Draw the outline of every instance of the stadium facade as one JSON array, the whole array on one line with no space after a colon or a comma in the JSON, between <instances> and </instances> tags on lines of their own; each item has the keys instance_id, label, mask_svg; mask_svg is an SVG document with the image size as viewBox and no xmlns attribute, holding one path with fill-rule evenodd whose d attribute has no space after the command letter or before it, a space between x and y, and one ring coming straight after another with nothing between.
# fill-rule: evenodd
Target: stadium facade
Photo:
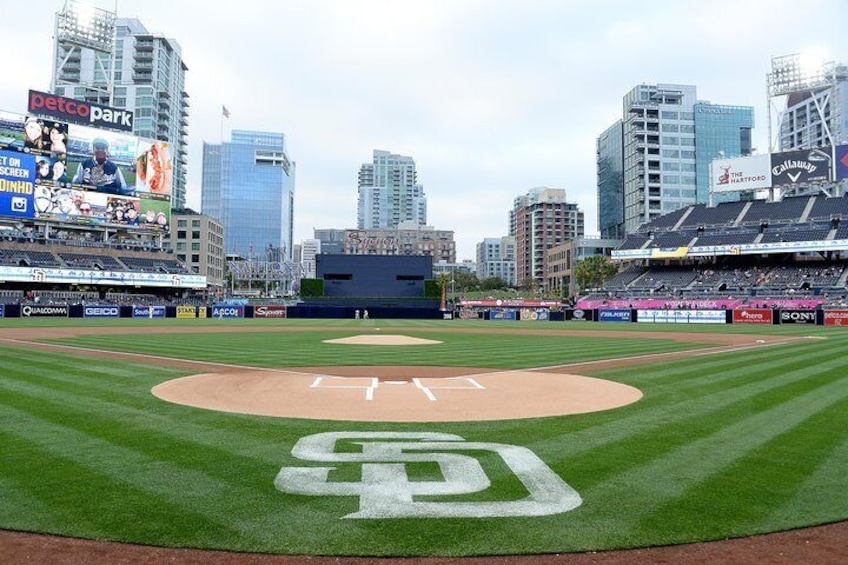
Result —
<instances>
[{"instance_id":1,"label":"stadium facade","mask_svg":"<svg viewBox=\"0 0 848 565\"><path fill-rule=\"evenodd\" d=\"M204 213L221 221L225 229L225 248L227 254L235 254L245 258L265 257L268 249L278 250L282 261L291 261L293 245L293 214L296 166L287 155L284 134L241 130L232 130L230 142L203 143L202 209Z\"/></svg>"},{"instance_id":2,"label":"stadium facade","mask_svg":"<svg viewBox=\"0 0 848 565\"><path fill-rule=\"evenodd\" d=\"M116 18L114 13L99 8L85 17L86 8L81 3L71 0L56 16L51 92L56 95L133 111L135 115L133 133L139 137L167 141L174 157L172 203L173 208L184 208L186 203L187 136L189 97L185 89L185 74L188 69L182 58L180 45L173 39L150 33L138 19Z\"/></svg>"}]
</instances>

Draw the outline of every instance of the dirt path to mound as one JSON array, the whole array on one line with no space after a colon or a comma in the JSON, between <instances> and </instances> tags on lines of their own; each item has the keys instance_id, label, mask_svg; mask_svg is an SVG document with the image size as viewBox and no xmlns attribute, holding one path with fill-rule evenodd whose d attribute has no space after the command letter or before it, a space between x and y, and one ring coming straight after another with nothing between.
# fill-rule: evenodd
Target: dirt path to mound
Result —
<instances>
[{"instance_id":1,"label":"dirt path to mound","mask_svg":"<svg viewBox=\"0 0 848 565\"><path fill-rule=\"evenodd\" d=\"M734 540L625 551L581 554L465 558L422 558L388 559L247 554L186 549L173 549L66 538L0 530L0 563L52 563L64 565L150 565L167 563L202 565L362 565L399 563L405 565L552 565L693 564L727 565L754 564L795 565L799 563L834 565L848 563L848 521L835 524ZM219 376L242 377L251 370L238 366L126 353L107 352L45 344L35 344L30 341L94 334L119 333L184 333L324 331L328 328L290 327L223 326L185 327L52 328L0 329L0 343L65 351L76 354L144 361ZM525 334L615 338L666 339L711 345L700 350L636 356L622 359L577 363L543 369L548 374L569 375L586 371L731 351L737 349L772 346L800 339L775 336L699 333L658 333L627 331L519 330L510 329L506 331ZM407 382L420 377L421 367L386 367L386 374L374 375L374 368L328 367L301 368L296 369L302 374L319 372L333 376L373 378L383 381ZM503 333L502 329L438 328L433 332ZM441 368L431 377L448 378L458 376L457 368ZM408 332L426 333L428 328L406 328ZM491 370L475 369L482 379ZM403 333L404 328L391 328L393 333Z\"/></svg>"}]
</instances>

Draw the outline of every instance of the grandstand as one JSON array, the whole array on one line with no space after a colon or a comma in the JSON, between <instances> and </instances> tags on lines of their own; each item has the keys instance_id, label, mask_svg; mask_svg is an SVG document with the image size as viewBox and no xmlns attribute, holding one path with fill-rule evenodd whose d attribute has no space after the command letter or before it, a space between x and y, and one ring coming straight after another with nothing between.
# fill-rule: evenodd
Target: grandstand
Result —
<instances>
[{"instance_id":1,"label":"grandstand","mask_svg":"<svg viewBox=\"0 0 848 565\"><path fill-rule=\"evenodd\" d=\"M600 289L595 289L577 302L580 307L628 305L640 300L649 300L686 307L688 301L718 301L730 307L755 303L760 305L783 304L789 299L810 306L825 307L830 304L844 305L848 297L848 260L848 196L831 197L821 194L788 197L776 202L758 200L720 203L714 206L699 204L682 208L642 225L613 252L613 257L623 268Z\"/></svg>"}]
</instances>

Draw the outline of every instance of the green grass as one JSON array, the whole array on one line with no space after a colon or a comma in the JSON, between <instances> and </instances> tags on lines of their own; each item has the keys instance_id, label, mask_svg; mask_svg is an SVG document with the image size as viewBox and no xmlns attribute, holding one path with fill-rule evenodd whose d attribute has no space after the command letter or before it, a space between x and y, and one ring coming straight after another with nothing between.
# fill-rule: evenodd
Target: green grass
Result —
<instances>
[{"instance_id":1,"label":"green grass","mask_svg":"<svg viewBox=\"0 0 848 565\"><path fill-rule=\"evenodd\" d=\"M346 555L473 555L601 550L733 537L848 519L848 331L828 328L754 327L676 327L604 324L365 321L179 321L115 320L107 322L63 321L62 325L112 325L116 333L61 340L75 345L266 367L338 364L421 364L521 368L696 347L671 340L557 336L552 330L675 332L702 331L813 335L824 338L760 349L586 373L639 387L646 396L636 404L600 413L524 420L433 424L384 424L280 419L211 412L159 401L149 393L151 386L190 372L151 365L0 345L0 527L148 544L284 553ZM291 447L303 436L327 431L433 431L456 434L469 441L526 446L582 495L583 506L563 514L531 518L341 520L359 507L357 497L287 495L276 490L272 482L282 466L316 466L292 457ZM501 460L490 455L478 458L493 483L488 490L461 498L470 501L519 499L525 491ZM443 340L437 346L361 347L325 344L320 341L372 331ZM149 325L225 325L234 331L206 334L120 334L121 327ZM412 481L440 480L438 467L430 462L408 465ZM360 465L339 463L332 480L358 481ZM5 320L0 327L55 325L41 320ZM250 334L253 325L304 330ZM539 330L532 335L516 335L515 329Z\"/></svg>"}]
</instances>

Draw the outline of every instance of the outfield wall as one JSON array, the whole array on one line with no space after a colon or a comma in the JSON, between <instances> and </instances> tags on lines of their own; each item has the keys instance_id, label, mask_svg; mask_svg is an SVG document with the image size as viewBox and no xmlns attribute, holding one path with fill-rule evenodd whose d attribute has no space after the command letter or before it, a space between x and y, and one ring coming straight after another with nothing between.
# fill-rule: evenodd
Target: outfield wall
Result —
<instances>
[{"instance_id":1,"label":"outfield wall","mask_svg":"<svg viewBox=\"0 0 848 565\"><path fill-rule=\"evenodd\" d=\"M497 308L489 310L463 309L457 312L448 312L433 308L366 308L271 304L258 305L225 303L207 306L182 305L178 306L94 304L81 305L49 304L20 305L16 304L0 305L0 318L126 318L151 319L175 318L184 319L208 318L219 319L355 319L359 318L382 319L475 319L498 321L526 321L549 322L573 321L626 324L705 324L790 325L848 326L848 309L829 310L794 308L676 309L612 308L553 310L534 308Z\"/></svg>"}]
</instances>

